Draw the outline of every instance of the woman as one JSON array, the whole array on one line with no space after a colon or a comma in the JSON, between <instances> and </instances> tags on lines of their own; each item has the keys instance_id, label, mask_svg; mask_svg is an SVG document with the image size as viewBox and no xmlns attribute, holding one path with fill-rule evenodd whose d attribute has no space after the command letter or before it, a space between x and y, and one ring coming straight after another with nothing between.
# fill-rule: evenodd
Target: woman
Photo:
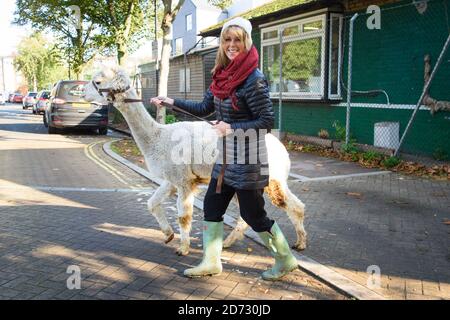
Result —
<instances>
[{"instance_id":1,"label":"woman","mask_svg":"<svg viewBox=\"0 0 450 320\"><path fill-rule=\"evenodd\" d=\"M177 106L199 116L204 116L216 111L217 121L214 127L222 138L222 151L212 173L212 178L204 199L203 260L198 266L185 270L184 274L189 277L200 277L222 273L221 255L223 235L223 216L234 194L238 197L241 216L261 238L275 259L275 265L261 275L265 280L277 280L298 267L297 260L292 254L285 238L277 224L267 217L263 195L264 187L268 185L267 155L264 138L265 133L273 127L274 116L267 83L264 76L258 68L259 57L256 48L252 46L251 33L252 27L249 21L239 17L224 24L220 38L220 43L213 72L213 81L202 102L197 102L161 97L152 98L151 102L158 107L164 102ZM250 138L240 145L234 138L238 132ZM233 132L233 139L225 137ZM244 153L245 163L242 163L242 153Z\"/></svg>"}]
</instances>

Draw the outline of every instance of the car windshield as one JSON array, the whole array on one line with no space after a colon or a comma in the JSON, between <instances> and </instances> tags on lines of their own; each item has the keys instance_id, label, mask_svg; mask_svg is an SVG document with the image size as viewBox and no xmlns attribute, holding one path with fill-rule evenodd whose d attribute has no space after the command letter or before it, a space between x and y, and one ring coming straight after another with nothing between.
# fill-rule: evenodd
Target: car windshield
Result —
<instances>
[{"instance_id":1,"label":"car windshield","mask_svg":"<svg viewBox=\"0 0 450 320\"><path fill-rule=\"evenodd\" d=\"M41 94L41 98L48 99L50 95L50 92L44 92Z\"/></svg>"},{"instance_id":2,"label":"car windshield","mask_svg":"<svg viewBox=\"0 0 450 320\"><path fill-rule=\"evenodd\" d=\"M59 98L66 100L70 102L83 102L85 101L83 97L84 95L84 86L85 86L87 82L84 82L78 81L76 82L63 82L59 90L58 95Z\"/></svg>"}]
</instances>

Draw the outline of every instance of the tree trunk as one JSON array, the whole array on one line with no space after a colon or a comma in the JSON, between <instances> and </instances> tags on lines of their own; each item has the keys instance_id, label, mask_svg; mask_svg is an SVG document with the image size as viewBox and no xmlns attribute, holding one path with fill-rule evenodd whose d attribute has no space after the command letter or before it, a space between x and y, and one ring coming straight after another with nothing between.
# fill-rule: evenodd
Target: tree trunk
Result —
<instances>
[{"instance_id":1,"label":"tree trunk","mask_svg":"<svg viewBox=\"0 0 450 320\"><path fill-rule=\"evenodd\" d=\"M163 32L163 38L161 55L160 68L160 74L158 96L167 97L168 87L169 65L172 46L171 45L172 40L171 37L172 20L173 18L170 13L166 13L161 25ZM166 110L165 106L157 109L157 114L156 118L157 122L161 123L165 123Z\"/></svg>"},{"instance_id":2,"label":"tree trunk","mask_svg":"<svg viewBox=\"0 0 450 320\"><path fill-rule=\"evenodd\" d=\"M120 42L117 43L117 55L118 63L121 67L125 63L128 55L128 50L127 45L120 41Z\"/></svg>"},{"instance_id":3,"label":"tree trunk","mask_svg":"<svg viewBox=\"0 0 450 320\"><path fill-rule=\"evenodd\" d=\"M37 92L37 78L36 73L33 73L33 91L36 92Z\"/></svg>"}]
</instances>

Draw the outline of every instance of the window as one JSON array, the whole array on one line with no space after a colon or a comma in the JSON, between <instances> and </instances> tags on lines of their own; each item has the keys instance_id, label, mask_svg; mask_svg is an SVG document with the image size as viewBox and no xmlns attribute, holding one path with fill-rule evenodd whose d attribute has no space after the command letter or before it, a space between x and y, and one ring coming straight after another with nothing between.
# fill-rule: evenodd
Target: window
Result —
<instances>
[{"instance_id":1,"label":"window","mask_svg":"<svg viewBox=\"0 0 450 320\"><path fill-rule=\"evenodd\" d=\"M176 39L175 40L174 55L182 54L183 52L183 40L182 38L178 38Z\"/></svg>"},{"instance_id":2,"label":"window","mask_svg":"<svg viewBox=\"0 0 450 320\"><path fill-rule=\"evenodd\" d=\"M192 14L188 14L187 16L186 14L186 31L188 31L192 30Z\"/></svg>"},{"instance_id":3,"label":"window","mask_svg":"<svg viewBox=\"0 0 450 320\"><path fill-rule=\"evenodd\" d=\"M332 14L330 17L330 35L329 37L330 41L329 48L330 46L329 63L329 97L337 99L341 97L341 90L339 81L340 77L341 46L342 17L338 15Z\"/></svg>"},{"instance_id":4,"label":"window","mask_svg":"<svg viewBox=\"0 0 450 320\"><path fill-rule=\"evenodd\" d=\"M152 78L151 76L143 76L141 79L142 88L146 89L150 88L154 88L154 81L153 77L155 76L154 74Z\"/></svg>"},{"instance_id":5,"label":"window","mask_svg":"<svg viewBox=\"0 0 450 320\"><path fill-rule=\"evenodd\" d=\"M190 68L186 68L186 74L184 68L181 68L179 71L179 92L185 92L185 85L186 87L186 92L190 92L190 72ZM187 81L185 83L185 73Z\"/></svg>"},{"instance_id":6,"label":"window","mask_svg":"<svg viewBox=\"0 0 450 320\"><path fill-rule=\"evenodd\" d=\"M332 15L330 22L330 39L329 54L326 53L326 19L327 15L323 15L307 18L262 29L262 37L261 41L262 51L262 63L263 71L269 82L271 96L277 97L281 89L285 98L314 99L325 99L325 88L328 87L328 94L336 98L340 95L339 76L339 67L341 43L340 33L342 28L342 19L340 15ZM329 71L325 70L325 59L329 59ZM280 85L280 59L282 79ZM280 53L280 34L282 43ZM328 83L325 82L328 77Z\"/></svg>"}]
</instances>

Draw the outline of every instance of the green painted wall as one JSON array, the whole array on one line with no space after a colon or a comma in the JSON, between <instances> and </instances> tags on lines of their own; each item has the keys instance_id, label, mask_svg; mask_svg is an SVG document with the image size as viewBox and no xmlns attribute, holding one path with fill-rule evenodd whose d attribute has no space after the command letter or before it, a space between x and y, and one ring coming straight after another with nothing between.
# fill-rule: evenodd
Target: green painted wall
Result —
<instances>
[{"instance_id":1,"label":"green painted wall","mask_svg":"<svg viewBox=\"0 0 450 320\"><path fill-rule=\"evenodd\" d=\"M391 104L401 104L416 105L424 85L424 54L430 54L433 67L449 33L450 0L430 0L426 11L423 15L419 14L414 6L409 5L412 1L406 1L387 6L382 6L381 21L381 30L369 30L366 26L368 15L362 12L355 25L353 60L353 90L366 90L383 89L388 93ZM332 124L336 119L345 127L346 108L322 103L283 102L283 131L316 136L320 129L327 129L331 135L334 131ZM431 155L439 149L450 155L450 112L440 112L432 116L428 110L420 110L402 148L402 152ZM353 107L351 113L351 136L361 143L373 144L375 122L392 121L400 123L400 135L402 134L413 111L412 109L386 108L386 97L382 95L368 97L353 97L352 102L369 104L365 107ZM450 101L450 51L449 49L428 93L435 99ZM347 78L348 24L345 31L344 83ZM274 108L278 112L278 100L273 100ZM346 24L353 13L347 12ZM347 99L343 94L343 103ZM259 46L259 32L257 36Z\"/></svg>"},{"instance_id":2,"label":"green painted wall","mask_svg":"<svg viewBox=\"0 0 450 320\"><path fill-rule=\"evenodd\" d=\"M334 138L336 133L333 123L337 120L342 127L345 127L346 112L346 108L326 105L300 106L295 103L284 103L282 108L283 120L283 131L312 136L317 136L320 129L325 129L330 133L330 137ZM450 157L450 117L448 113L438 113L433 116L427 111L423 110L418 112L416 118L403 145L402 151L415 154L422 154L431 155L439 149L444 150ZM358 143L373 144L374 140L374 129L375 123L387 121L400 123L400 133L405 129L410 117L412 110L402 109L389 110L376 108L352 108L351 113L351 136L356 139ZM276 123L278 123L278 103L274 100L274 107L277 116Z\"/></svg>"}]
</instances>

